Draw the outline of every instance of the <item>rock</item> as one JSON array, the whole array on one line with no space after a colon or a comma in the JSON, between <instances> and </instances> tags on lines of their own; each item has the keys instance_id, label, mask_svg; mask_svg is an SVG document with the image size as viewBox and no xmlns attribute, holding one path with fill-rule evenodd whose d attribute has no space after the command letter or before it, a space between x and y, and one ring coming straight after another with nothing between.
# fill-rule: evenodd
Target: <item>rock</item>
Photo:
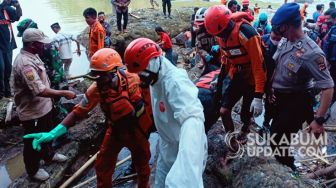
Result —
<instances>
[{"instance_id":1,"label":"rock","mask_svg":"<svg viewBox=\"0 0 336 188\"><path fill-rule=\"evenodd\" d=\"M190 18L193 12L193 8L180 8L172 10L172 15L177 15L172 19L165 19L162 15L161 10L146 9L142 9L131 12L134 16L135 15L141 18L138 19L132 16L129 16L128 27L128 33L117 35L117 29L115 26L112 30L112 40L116 50L117 50L122 56L127 45L133 40L140 37L145 37L157 41L159 38L155 31L155 27L160 26L169 33L170 37L173 38L182 32L190 28ZM78 37L82 44L86 47L88 46L88 28L86 28ZM112 20L110 14L107 20Z\"/></svg>"},{"instance_id":2,"label":"rock","mask_svg":"<svg viewBox=\"0 0 336 188\"><path fill-rule=\"evenodd\" d=\"M225 131L220 123L216 123L208 133L208 159L206 169L203 175L205 187L240 187L244 188L263 187L321 187L317 182L304 177L294 179L291 174L292 173L291 169L277 162L275 158L262 156L258 157L250 157L245 154L240 157L232 159L231 161L227 159L229 153L229 149L224 140L225 135Z\"/></svg>"},{"instance_id":3,"label":"rock","mask_svg":"<svg viewBox=\"0 0 336 188\"><path fill-rule=\"evenodd\" d=\"M4 98L0 100L0 128L6 127L5 126L5 122L7 111L7 106L10 101L11 100L6 99L8 98Z\"/></svg>"}]
</instances>

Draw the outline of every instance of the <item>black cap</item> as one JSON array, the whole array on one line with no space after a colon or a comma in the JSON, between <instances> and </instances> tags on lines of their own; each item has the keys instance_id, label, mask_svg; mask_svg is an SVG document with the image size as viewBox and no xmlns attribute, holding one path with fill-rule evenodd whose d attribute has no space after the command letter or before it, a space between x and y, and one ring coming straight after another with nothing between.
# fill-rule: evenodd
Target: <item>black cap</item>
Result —
<instances>
[{"instance_id":1,"label":"black cap","mask_svg":"<svg viewBox=\"0 0 336 188\"><path fill-rule=\"evenodd\" d=\"M52 29L55 28L60 28L60 26L58 22L54 23L50 26Z\"/></svg>"}]
</instances>

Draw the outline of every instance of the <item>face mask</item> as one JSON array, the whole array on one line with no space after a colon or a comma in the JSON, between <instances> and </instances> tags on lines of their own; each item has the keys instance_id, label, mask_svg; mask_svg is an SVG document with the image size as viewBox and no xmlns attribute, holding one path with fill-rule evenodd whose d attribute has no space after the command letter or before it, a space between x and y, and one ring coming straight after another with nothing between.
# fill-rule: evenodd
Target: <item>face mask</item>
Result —
<instances>
[{"instance_id":1,"label":"face mask","mask_svg":"<svg viewBox=\"0 0 336 188\"><path fill-rule=\"evenodd\" d=\"M148 88L150 84L151 85L155 84L158 79L158 73L155 73L151 71L146 69L146 70L143 71L139 73L139 75L141 82L140 86L143 88Z\"/></svg>"},{"instance_id":2,"label":"face mask","mask_svg":"<svg viewBox=\"0 0 336 188\"><path fill-rule=\"evenodd\" d=\"M150 86L148 85L153 85L157 82L162 63L161 57L157 57L159 58L155 58L151 59L149 64L145 70L139 73L140 80L142 81L141 86L141 87L146 88Z\"/></svg>"},{"instance_id":3,"label":"face mask","mask_svg":"<svg viewBox=\"0 0 336 188\"><path fill-rule=\"evenodd\" d=\"M119 82L119 78L117 72L107 72L109 73L103 72L105 73L98 74L96 78L97 85L100 90L104 90L109 89L118 90Z\"/></svg>"},{"instance_id":4,"label":"face mask","mask_svg":"<svg viewBox=\"0 0 336 188\"><path fill-rule=\"evenodd\" d=\"M270 38L271 43L276 46L278 45L280 41L272 40L274 39Z\"/></svg>"}]
</instances>

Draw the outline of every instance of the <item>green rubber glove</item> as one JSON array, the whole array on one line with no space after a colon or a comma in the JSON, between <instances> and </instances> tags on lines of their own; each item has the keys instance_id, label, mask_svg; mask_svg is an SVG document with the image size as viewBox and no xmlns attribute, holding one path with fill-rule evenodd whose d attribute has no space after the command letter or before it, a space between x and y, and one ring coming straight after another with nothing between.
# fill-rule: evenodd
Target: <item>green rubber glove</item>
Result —
<instances>
[{"instance_id":1,"label":"green rubber glove","mask_svg":"<svg viewBox=\"0 0 336 188\"><path fill-rule=\"evenodd\" d=\"M58 124L54 129L49 132L36 133L28 134L23 137L25 139L29 138L33 138L34 139L32 143L33 149L40 151L41 149L41 143L48 142L49 142L66 133L67 132L67 128L63 125L62 124Z\"/></svg>"}]
</instances>

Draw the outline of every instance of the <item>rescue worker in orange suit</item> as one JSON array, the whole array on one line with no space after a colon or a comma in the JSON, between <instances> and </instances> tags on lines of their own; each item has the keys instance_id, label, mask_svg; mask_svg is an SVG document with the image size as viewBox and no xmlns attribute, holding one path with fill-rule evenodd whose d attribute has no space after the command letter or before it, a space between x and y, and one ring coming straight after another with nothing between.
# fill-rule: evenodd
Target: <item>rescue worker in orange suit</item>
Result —
<instances>
[{"instance_id":1,"label":"rescue worker in orange suit","mask_svg":"<svg viewBox=\"0 0 336 188\"><path fill-rule=\"evenodd\" d=\"M135 165L138 176L137 182L139 188L147 188L150 174L150 167L148 162L150 158L150 154L149 143L146 136L147 131L152 123L150 116L145 110L144 102L141 94L140 83L140 79L137 74L130 73L122 69L123 64L120 56L114 49L104 48L99 50L92 56L90 65L91 73L95 77L95 82L90 86L81 102L75 106L73 110L58 126L49 132L40 133L25 135L24 138L34 138L33 145L33 149L39 149L41 143L50 141L66 133L68 128L75 125L75 121L83 119L99 102L106 117L109 127L106 133L97 158L95 167L97 176L97 187L103 188L112 187L112 175L114 172L118 154L123 147L127 147L131 152L133 161Z\"/></svg>"},{"instance_id":2,"label":"rescue worker in orange suit","mask_svg":"<svg viewBox=\"0 0 336 188\"><path fill-rule=\"evenodd\" d=\"M307 16L307 13L308 3L304 3L303 7L300 9L300 13L302 21L304 21Z\"/></svg>"},{"instance_id":3,"label":"rescue worker in orange suit","mask_svg":"<svg viewBox=\"0 0 336 188\"><path fill-rule=\"evenodd\" d=\"M254 18L254 11L250 8L249 7L249 0L242 0L242 10L240 11L248 13L249 19L247 20L252 20L253 22Z\"/></svg>"},{"instance_id":4,"label":"rescue worker in orange suit","mask_svg":"<svg viewBox=\"0 0 336 188\"><path fill-rule=\"evenodd\" d=\"M198 89L198 97L202 104L205 120L204 124L206 133L210 130L212 126L218 119L220 115L219 115L217 106L216 106L214 98L215 98L216 87L217 81L220 71L220 69L213 71L201 77L197 80L196 79L195 84Z\"/></svg>"},{"instance_id":5,"label":"rescue worker in orange suit","mask_svg":"<svg viewBox=\"0 0 336 188\"><path fill-rule=\"evenodd\" d=\"M91 58L94 53L100 49L104 48L104 41L106 34L104 27L101 25L97 18L97 11L93 8L88 8L84 10L83 15L85 19L86 22L90 28L89 35L88 55L89 58Z\"/></svg>"},{"instance_id":6,"label":"rescue worker in orange suit","mask_svg":"<svg viewBox=\"0 0 336 188\"><path fill-rule=\"evenodd\" d=\"M240 115L243 125L240 136L238 140L245 141L247 133L248 133L252 115L255 117L261 115L263 108L262 99L266 77L266 73L263 66L263 60L260 36L258 34L255 29L251 26L249 22L244 19L236 19L225 6L216 5L209 8L205 16L205 26L209 34L215 35L222 54L222 66L220 75L218 81L217 90L221 92L220 102L221 104L220 112L226 131L234 131L234 127L231 115L232 108L239 100L243 96L243 100Z\"/></svg>"}]
</instances>

